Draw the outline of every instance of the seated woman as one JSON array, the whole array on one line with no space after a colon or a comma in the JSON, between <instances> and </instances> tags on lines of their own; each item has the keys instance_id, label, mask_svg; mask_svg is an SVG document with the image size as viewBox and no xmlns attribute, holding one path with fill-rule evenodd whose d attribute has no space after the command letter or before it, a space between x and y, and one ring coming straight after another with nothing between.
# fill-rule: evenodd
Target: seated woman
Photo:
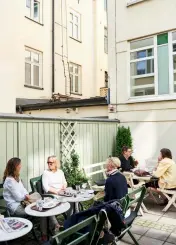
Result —
<instances>
[{"instance_id":1,"label":"seated woman","mask_svg":"<svg viewBox=\"0 0 176 245\"><path fill-rule=\"evenodd\" d=\"M160 150L160 154L158 158L158 164L155 171L153 172L153 176L159 179L160 180L153 182L155 183L151 183L147 184L149 185L156 188L175 189L176 187L176 164L172 159L172 154L170 150L166 148L164 148Z\"/></svg>"},{"instance_id":2,"label":"seated woman","mask_svg":"<svg viewBox=\"0 0 176 245\"><path fill-rule=\"evenodd\" d=\"M42 176L42 185L45 192L45 193L49 193L53 194L58 195L59 192L63 190L67 187L67 183L63 172L60 168L60 164L56 157L57 156L49 156L47 160L48 168L49 169L45 170ZM55 227L54 228L56 232L59 230L60 226L55 216L51 216L53 217L50 217L51 227ZM44 230L44 227L43 228Z\"/></svg>"},{"instance_id":3,"label":"seated woman","mask_svg":"<svg viewBox=\"0 0 176 245\"><path fill-rule=\"evenodd\" d=\"M171 189L175 189L176 187L176 164L172 159L172 154L170 150L166 148L164 148L160 150L160 154L158 158L158 164L155 171L153 173L153 177L155 177L159 179L152 182L147 183L146 186L147 188L150 187L157 189L158 188ZM160 193L164 200L164 205L167 204L168 201L162 193Z\"/></svg>"},{"instance_id":4,"label":"seated woman","mask_svg":"<svg viewBox=\"0 0 176 245\"><path fill-rule=\"evenodd\" d=\"M21 163L20 159L15 157L9 160L6 166L6 168L4 172L3 181L3 196L6 203L6 205L11 215L21 217L25 217L27 216L25 212L24 208L21 204L21 202L25 200L29 200L29 196L28 192L24 187L22 182L20 178Z\"/></svg>"},{"instance_id":5,"label":"seated woman","mask_svg":"<svg viewBox=\"0 0 176 245\"><path fill-rule=\"evenodd\" d=\"M60 191L64 190L67 186L67 183L63 172L60 168L60 164L56 157L57 156L49 156L47 161L48 165L48 169L44 171L43 175L42 176L42 182L43 188L46 193L50 193L55 194L57 195Z\"/></svg>"},{"instance_id":6,"label":"seated woman","mask_svg":"<svg viewBox=\"0 0 176 245\"><path fill-rule=\"evenodd\" d=\"M118 170L121 164L119 159L114 157L111 157L107 159L106 168L108 177L105 184L105 194L104 201L106 202L115 199L120 199L124 197L128 192L127 182L125 176L121 174Z\"/></svg>"}]
</instances>

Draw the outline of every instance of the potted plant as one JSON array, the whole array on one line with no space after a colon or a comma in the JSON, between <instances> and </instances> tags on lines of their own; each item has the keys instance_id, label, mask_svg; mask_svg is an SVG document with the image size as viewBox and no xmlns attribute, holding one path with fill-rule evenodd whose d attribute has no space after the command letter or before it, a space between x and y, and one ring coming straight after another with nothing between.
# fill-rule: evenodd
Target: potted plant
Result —
<instances>
[{"instance_id":1,"label":"potted plant","mask_svg":"<svg viewBox=\"0 0 176 245\"><path fill-rule=\"evenodd\" d=\"M70 161L67 161L63 164L62 169L65 175L66 180L68 184L68 186L72 187L74 189L79 188L82 184L87 183L88 179L84 174L82 170L80 170L79 165L80 165L79 161L79 157L78 154L74 153L70 155L72 156L71 157Z\"/></svg>"}]
</instances>

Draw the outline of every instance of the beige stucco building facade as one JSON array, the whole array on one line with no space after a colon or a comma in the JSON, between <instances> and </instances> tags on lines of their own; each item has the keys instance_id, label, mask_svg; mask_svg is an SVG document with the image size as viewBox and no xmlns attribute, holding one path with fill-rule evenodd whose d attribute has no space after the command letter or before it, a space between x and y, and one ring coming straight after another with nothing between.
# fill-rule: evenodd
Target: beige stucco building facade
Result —
<instances>
[{"instance_id":1,"label":"beige stucco building facade","mask_svg":"<svg viewBox=\"0 0 176 245\"><path fill-rule=\"evenodd\" d=\"M3 32L0 42L1 63L0 74L2 88L0 94L1 101L0 106L0 112L11 113L16 113L16 98L35 99L50 99L53 93L65 95L82 99L85 98L100 96L100 88L106 86L105 81L105 72L107 72L107 55L106 51L107 47L107 16L103 1L85 0L55 0L51 1L43 0L28 0L22 1L18 0L10 2L4 1L0 9L0 21ZM10 18L6 19L8 11Z\"/></svg>"},{"instance_id":2,"label":"beige stucco building facade","mask_svg":"<svg viewBox=\"0 0 176 245\"><path fill-rule=\"evenodd\" d=\"M110 118L117 118L121 121L121 125L130 126L134 142L134 154L139 159L141 164L144 165L146 159L151 158L157 158L160 149L164 147L171 149L176 160L175 140L176 136L176 70L176 25L175 20L176 0L130 0L126 1L116 0L108 1L108 15L109 65L110 93L110 102L113 107L114 111L108 114Z\"/></svg>"}]
</instances>

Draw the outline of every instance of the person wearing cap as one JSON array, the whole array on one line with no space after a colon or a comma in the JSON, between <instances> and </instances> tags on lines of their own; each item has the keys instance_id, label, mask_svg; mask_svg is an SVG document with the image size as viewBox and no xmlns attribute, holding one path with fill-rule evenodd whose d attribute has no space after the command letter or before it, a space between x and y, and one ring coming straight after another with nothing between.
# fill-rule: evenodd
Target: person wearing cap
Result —
<instances>
[{"instance_id":1,"label":"person wearing cap","mask_svg":"<svg viewBox=\"0 0 176 245\"><path fill-rule=\"evenodd\" d=\"M121 165L119 158L115 157L109 157L106 161L106 165L107 173L108 177L105 184L105 194L104 201L106 202L115 199L120 199L124 197L128 192L127 182L125 176L120 173L118 169Z\"/></svg>"}]
</instances>

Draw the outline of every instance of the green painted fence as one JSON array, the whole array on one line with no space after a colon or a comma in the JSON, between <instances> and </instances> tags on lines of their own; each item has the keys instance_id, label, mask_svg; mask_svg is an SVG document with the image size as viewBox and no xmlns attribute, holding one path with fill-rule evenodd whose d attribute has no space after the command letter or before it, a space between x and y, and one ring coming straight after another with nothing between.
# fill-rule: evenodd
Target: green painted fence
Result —
<instances>
[{"instance_id":1,"label":"green painted fence","mask_svg":"<svg viewBox=\"0 0 176 245\"><path fill-rule=\"evenodd\" d=\"M26 187L29 189L29 179L35 176L41 175L46 167L47 156L55 154L60 159L64 161L69 155L72 149L76 151L80 157L80 162L82 166L103 161L112 153L115 146L115 139L118 125L118 121L84 119L80 120L51 118L31 117L24 115L6 116L8 115L0 115L0 163L0 180L1 182L6 163L12 157L16 156L22 158L22 171L21 176Z\"/></svg>"}]
</instances>

